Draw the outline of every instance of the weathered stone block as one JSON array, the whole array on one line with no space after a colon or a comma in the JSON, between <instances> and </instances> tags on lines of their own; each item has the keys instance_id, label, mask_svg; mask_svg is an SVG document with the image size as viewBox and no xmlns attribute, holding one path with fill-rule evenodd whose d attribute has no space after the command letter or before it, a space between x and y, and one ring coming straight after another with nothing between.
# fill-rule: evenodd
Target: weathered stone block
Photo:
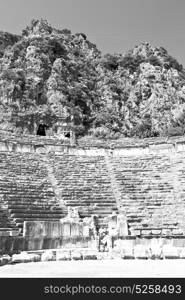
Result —
<instances>
[{"instance_id":1,"label":"weathered stone block","mask_svg":"<svg viewBox=\"0 0 185 300\"><path fill-rule=\"evenodd\" d=\"M120 213L119 215L118 213L117 220L118 234L120 237L123 236L127 236L128 234L128 226L126 216L124 213Z\"/></svg>"},{"instance_id":2,"label":"weathered stone block","mask_svg":"<svg viewBox=\"0 0 185 300\"><path fill-rule=\"evenodd\" d=\"M14 254L12 257L11 263L13 264L20 263L26 263L31 262L31 258L27 252L22 252L19 254Z\"/></svg>"},{"instance_id":3,"label":"weathered stone block","mask_svg":"<svg viewBox=\"0 0 185 300\"><path fill-rule=\"evenodd\" d=\"M71 235L71 226L70 222L65 221L67 222L63 223L62 224L62 236L66 237L70 237Z\"/></svg>"},{"instance_id":4,"label":"weathered stone block","mask_svg":"<svg viewBox=\"0 0 185 300\"><path fill-rule=\"evenodd\" d=\"M71 260L71 254L70 250L57 250L56 253L56 259L57 261L61 260L65 260L63 261L67 260Z\"/></svg>"},{"instance_id":5,"label":"weathered stone block","mask_svg":"<svg viewBox=\"0 0 185 300\"><path fill-rule=\"evenodd\" d=\"M185 259L185 248L183 248L179 251L179 255L181 259Z\"/></svg>"},{"instance_id":6,"label":"weathered stone block","mask_svg":"<svg viewBox=\"0 0 185 300\"><path fill-rule=\"evenodd\" d=\"M183 235L183 231L180 229L173 229L172 231L172 235Z\"/></svg>"},{"instance_id":7,"label":"weathered stone block","mask_svg":"<svg viewBox=\"0 0 185 300\"><path fill-rule=\"evenodd\" d=\"M87 236L88 237L90 233L90 230L88 225L84 225L86 226L83 226L83 233L82 231L83 236Z\"/></svg>"},{"instance_id":8,"label":"weathered stone block","mask_svg":"<svg viewBox=\"0 0 185 300\"><path fill-rule=\"evenodd\" d=\"M119 252L121 257L125 259L133 259L134 257L133 247L134 247L135 240L125 239L120 239L114 242L114 248L116 244L117 249Z\"/></svg>"},{"instance_id":9,"label":"weathered stone block","mask_svg":"<svg viewBox=\"0 0 185 300\"><path fill-rule=\"evenodd\" d=\"M122 249L121 253L121 257L124 259L134 259L135 258L134 253L134 248L133 247L130 247Z\"/></svg>"},{"instance_id":10,"label":"weathered stone block","mask_svg":"<svg viewBox=\"0 0 185 300\"><path fill-rule=\"evenodd\" d=\"M4 255L0 257L0 266L2 266L11 262L11 257L8 255Z\"/></svg>"},{"instance_id":11,"label":"weathered stone block","mask_svg":"<svg viewBox=\"0 0 185 300\"><path fill-rule=\"evenodd\" d=\"M173 240L173 244L171 244L175 247L178 247L185 248L185 237L181 238L174 238Z\"/></svg>"},{"instance_id":12,"label":"weathered stone block","mask_svg":"<svg viewBox=\"0 0 185 300\"><path fill-rule=\"evenodd\" d=\"M99 241L97 239L91 238L92 239L88 239L87 243L84 243L80 246L82 247L83 244L83 247L85 247L89 248L93 250L95 250L99 249Z\"/></svg>"},{"instance_id":13,"label":"weathered stone block","mask_svg":"<svg viewBox=\"0 0 185 300\"><path fill-rule=\"evenodd\" d=\"M0 266L3 266L4 264L2 257L0 257Z\"/></svg>"},{"instance_id":14,"label":"weathered stone block","mask_svg":"<svg viewBox=\"0 0 185 300\"><path fill-rule=\"evenodd\" d=\"M104 255L108 253L106 252L102 253L104 252L100 253L102 252L98 252L97 255L97 260L101 260L107 257Z\"/></svg>"},{"instance_id":15,"label":"weathered stone block","mask_svg":"<svg viewBox=\"0 0 185 300\"><path fill-rule=\"evenodd\" d=\"M58 221L26 221L24 222L23 231L23 236L27 237L38 238L46 237L49 238L56 238L61 236L61 223Z\"/></svg>"},{"instance_id":16,"label":"weathered stone block","mask_svg":"<svg viewBox=\"0 0 185 300\"><path fill-rule=\"evenodd\" d=\"M48 250L44 251L44 252L41 256L41 261L51 261L55 260L55 257L53 251L49 250Z\"/></svg>"},{"instance_id":17,"label":"weathered stone block","mask_svg":"<svg viewBox=\"0 0 185 300\"><path fill-rule=\"evenodd\" d=\"M81 228L79 227L81 227L79 223L71 223L70 226L70 235L73 236L80 236L81 232Z\"/></svg>"},{"instance_id":18,"label":"weathered stone block","mask_svg":"<svg viewBox=\"0 0 185 300\"><path fill-rule=\"evenodd\" d=\"M53 249L57 248L58 244L58 238L46 238L46 236L43 240L42 250L43 249Z\"/></svg>"},{"instance_id":19,"label":"weathered stone block","mask_svg":"<svg viewBox=\"0 0 185 300\"><path fill-rule=\"evenodd\" d=\"M178 248L176 248L170 245L164 245L162 249L163 255L164 258L169 259L175 259L180 257L179 254Z\"/></svg>"},{"instance_id":20,"label":"weathered stone block","mask_svg":"<svg viewBox=\"0 0 185 300\"><path fill-rule=\"evenodd\" d=\"M44 238L27 238L25 239L26 245L25 250L29 251L34 250L39 250L43 249L43 244Z\"/></svg>"},{"instance_id":21,"label":"weathered stone block","mask_svg":"<svg viewBox=\"0 0 185 300\"><path fill-rule=\"evenodd\" d=\"M6 254L1 257L1 258L4 264L7 264L11 262L11 257L8 255Z\"/></svg>"},{"instance_id":22,"label":"weathered stone block","mask_svg":"<svg viewBox=\"0 0 185 300\"><path fill-rule=\"evenodd\" d=\"M151 259L162 259L163 257L162 246L158 245L151 245L150 249L149 250L149 255Z\"/></svg>"},{"instance_id":23,"label":"weathered stone block","mask_svg":"<svg viewBox=\"0 0 185 300\"><path fill-rule=\"evenodd\" d=\"M117 251L121 252L122 244L122 240L118 239L116 239L115 241L114 239L112 246L113 244L113 249Z\"/></svg>"},{"instance_id":24,"label":"weathered stone block","mask_svg":"<svg viewBox=\"0 0 185 300\"><path fill-rule=\"evenodd\" d=\"M89 249L82 251L82 255L84 260L96 260L98 256L98 252L94 250L87 250Z\"/></svg>"},{"instance_id":25,"label":"weathered stone block","mask_svg":"<svg viewBox=\"0 0 185 300\"><path fill-rule=\"evenodd\" d=\"M143 235L147 236L151 235L151 230L144 229L142 230L141 231L141 235Z\"/></svg>"},{"instance_id":26,"label":"weathered stone block","mask_svg":"<svg viewBox=\"0 0 185 300\"><path fill-rule=\"evenodd\" d=\"M11 230L10 232L10 236L18 236L20 232L20 230Z\"/></svg>"},{"instance_id":27,"label":"weathered stone block","mask_svg":"<svg viewBox=\"0 0 185 300\"><path fill-rule=\"evenodd\" d=\"M0 231L0 236L10 236L10 231Z\"/></svg>"},{"instance_id":28,"label":"weathered stone block","mask_svg":"<svg viewBox=\"0 0 185 300\"><path fill-rule=\"evenodd\" d=\"M141 231L137 229L131 229L131 235L134 236L140 236L141 235Z\"/></svg>"},{"instance_id":29,"label":"weathered stone block","mask_svg":"<svg viewBox=\"0 0 185 300\"><path fill-rule=\"evenodd\" d=\"M9 254L13 252L14 245L14 241L17 239L14 240L14 238L9 236L0 236L0 253L2 253ZM19 249L22 250L24 249Z\"/></svg>"},{"instance_id":30,"label":"weathered stone block","mask_svg":"<svg viewBox=\"0 0 185 300\"><path fill-rule=\"evenodd\" d=\"M18 237L14 239L13 248L13 249L15 252L18 251L22 251L27 250L26 241L24 237Z\"/></svg>"},{"instance_id":31,"label":"weathered stone block","mask_svg":"<svg viewBox=\"0 0 185 300\"><path fill-rule=\"evenodd\" d=\"M71 256L72 259L75 260L82 260L83 257L82 256L81 252L76 250L74 251L72 251Z\"/></svg>"},{"instance_id":32,"label":"weathered stone block","mask_svg":"<svg viewBox=\"0 0 185 300\"><path fill-rule=\"evenodd\" d=\"M44 237L51 238L57 238L61 236L61 223L58 221L44 221L43 226L43 233Z\"/></svg>"},{"instance_id":33,"label":"weathered stone block","mask_svg":"<svg viewBox=\"0 0 185 300\"><path fill-rule=\"evenodd\" d=\"M172 235L172 230L170 229L162 229L162 235L164 235L168 236Z\"/></svg>"},{"instance_id":34,"label":"weathered stone block","mask_svg":"<svg viewBox=\"0 0 185 300\"><path fill-rule=\"evenodd\" d=\"M148 247L147 247L144 245L136 245L134 249L134 252L135 258L140 259L148 259L149 257L149 251Z\"/></svg>"},{"instance_id":35,"label":"weathered stone block","mask_svg":"<svg viewBox=\"0 0 185 300\"><path fill-rule=\"evenodd\" d=\"M31 260L31 262L39 262L41 260L41 256L38 254L32 253L34 254L30 253L28 254Z\"/></svg>"},{"instance_id":36,"label":"weathered stone block","mask_svg":"<svg viewBox=\"0 0 185 300\"><path fill-rule=\"evenodd\" d=\"M160 230L155 229L151 231L152 235L161 235L161 230Z\"/></svg>"}]
</instances>

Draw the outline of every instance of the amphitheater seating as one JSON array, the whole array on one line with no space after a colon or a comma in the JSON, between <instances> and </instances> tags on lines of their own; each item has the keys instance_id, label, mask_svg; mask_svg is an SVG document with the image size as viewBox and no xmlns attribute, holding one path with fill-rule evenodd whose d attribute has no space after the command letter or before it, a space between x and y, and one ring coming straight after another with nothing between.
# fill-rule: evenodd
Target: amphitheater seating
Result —
<instances>
[{"instance_id":1,"label":"amphitheater seating","mask_svg":"<svg viewBox=\"0 0 185 300\"><path fill-rule=\"evenodd\" d=\"M122 195L122 205L125 207L129 224L131 229L143 229L143 233L149 234L158 229L169 230L173 230L177 232L177 229L184 230L185 228L185 220L183 220L185 205L185 176L184 153L179 152L175 155L166 155L162 154L133 157L113 157L112 162L117 181L119 185Z\"/></svg>"},{"instance_id":2,"label":"amphitheater seating","mask_svg":"<svg viewBox=\"0 0 185 300\"><path fill-rule=\"evenodd\" d=\"M66 155L55 155L52 157L50 157L50 163L53 167L54 174L58 183L58 187L60 188L61 196L67 206L78 206L81 217L88 217L93 214L98 216L99 225L103 226L105 224L103 219L113 212L117 210L116 203L111 189L111 185L106 166L104 156L82 156L70 155L64 154Z\"/></svg>"},{"instance_id":3,"label":"amphitheater seating","mask_svg":"<svg viewBox=\"0 0 185 300\"><path fill-rule=\"evenodd\" d=\"M8 209L0 208L0 231L7 229L11 229L16 228L16 224L13 221L9 215L8 211L6 210Z\"/></svg>"},{"instance_id":4,"label":"amphitheater seating","mask_svg":"<svg viewBox=\"0 0 185 300\"><path fill-rule=\"evenodd\" d=\"M131 231L138 231L144 235L155 234L159 233L177 235L185 232L185 220L184 216L185 206L185 150L176 151L175 146L172 152L168 151L164 152L150 151L145 154L141 153L137 155L131 154L127 155L122 152L121 156L113 156L108 150L109 160L114 177L109 176L111 171L107 169L106 152L102 151L99 155L92 154L88 156L86 152L73 153L67 148L66 152L45 153L25 152L0 152L0 228L18 228L22 229L24 221L35 220L58 220L66 215L68 207L78 207L81 217L88 217L92 215L98 215L99 226L106 226L105 217L118 210L114 192L115 186L118 188L122 206L125 207L129 225ZM52 139L41 137L35 137L34 143L53 143ZM144 145L152 145L153 139L143 141ZM128 140L127 147L133 146L134 140ZM168 143L176 143L175 139L171 138ZM60 205L64 202L66 206L65 208ZM98 144L96 148L105 146ZM136 146L141 145L141 139ZM115 176L115 182L111 182ZM165 140L161 138L158 142ZM59 139L56 143L60 145Z\"/></svg>"},{"instance_id":5,"label":"amphitheater seating","mask_svg":"<svg viewBox=\"0 0 185 300\"><path fill-rule=\"evenodd\" d=\"M64 216L65 213L56 199L50 182L47 176L47 172L42 162L42 158L37 154L24 153L24 154L9 152L4 153L0 152L0 199L1 205L6 205L11 218L11 222L15 224L18 227L22 228L24 220L57 220ZM8 227L10 225L5 223L4 226Z\"/></svg>"},{"instance_id":6,"label":"amphitheater seating","mask_svg":"<svg viewBox=\"0 0 185 300\"><path fill-rule=\"evenodd\" d=\"M185 142L185 137L183 136L161 137L143 138L145 139L134 138L130 138L110 139L103 139L95 138L91 136L86 136L84 137L83 137L78 140L78 144L80 147L87 148L96 148L100 149L100 148L104 149L109 148L107 149L113 148L117 149L141 147L141 148L155 145L166 144L166 145L170 144L183 143Z\"/></svg>"},{"instance_id":7,"label":"amphitheater seating","mask_svg":"<svg viewBox=\"0 0 185 300\"><path fill-rule=\"evenodd\" d=\"M8 131L4 131L0 129L0 141L8 142L19 143L27 145L48 145L59 146L63 145L68 146L70 145L70 139L60 139L55 136L48 136L30 135L22 134L22 135L15 133L13 133Z\"/></svg>"}]
</instances>

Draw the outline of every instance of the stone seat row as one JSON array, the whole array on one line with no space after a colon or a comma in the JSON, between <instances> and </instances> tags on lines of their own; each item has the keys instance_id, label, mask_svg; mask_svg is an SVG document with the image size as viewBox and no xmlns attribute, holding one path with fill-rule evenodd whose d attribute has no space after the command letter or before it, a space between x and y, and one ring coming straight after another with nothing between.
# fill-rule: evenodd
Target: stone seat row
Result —
<instances>
[{"instance_id":1,"label":"stone seat row","mask_svg":"<svg viewBox=\"0 0 185 300\"><path fill-rule=\"evenodd\" d=\"M143 223L144 219L148 219L148 228L155 224L160 224L160 226L165 227L165 223L168 223L169 227L173 222L174 218L180 220L180 215L177 209L176 201L174 196L178 190L178 197L179 197L179 188L176 188L175 181L183 183L183 179L181 175L184 169L185 171L184 164L179 165L175 163L177 158L171 158L167 155L163 154L163 158L159 155L151 156L153 155L138 158L134 157L129 158L127 157L112 158L112 162L114 173L119 184L120 191L123 196L122 204L126 210L128 221L131 229L139 229ZM180 191L181 199L178 198L181 204L181 210L183 206L183 185ZM182 228L184 221L180 221L177 228ZM176 208L176 213L174 210L174 204ZM143 215L138 213L143 211Z\"/></svg>"},{"instance_id":2,"label":"stone seat row","mask_svg":"<svg viewBox=\"0 0 185 300\"><path fill-rule=\"evenodd\" d=\"M93 214L97 215L99 220L99 224L102 224L104 219L107 215L111 214L113 210L117 210L115 199L111 188L111 184L106 165L104 156L90 157L83 156L65 155L55 155L55 157L49 157L49 161L53 168L53 172L57 181L58 187L60 191L61 196L67 206L75 207L80 206L81 216L84 217L88 217Z\"/></svg>"},{"instance_id":3,"label":"stone seat row","mask_svg":"<svg viewBox=\"0 0 185 300\"><path fill-rule=\"evenodd\" d=\"M156 217L160 219L160 213L156 213L156 207L164 207L164 202L170 207L170 201L174 202L170 193L174 190L173 181L173 176L168 178L165 176L172 172L169 158L157 156L155 157L150 156L145 158L111 158L112 163L116 179L119 185L121 194L123 197L122 204L126 209L130 224L135 223L141 224L144 218L152 216L154 211ZM104 157L80 157L64 155L56 156L54 160L50 156L48 161L53 168L53 173L55 176L62 200L64 200L67 206L89 206L89 214L97 212L96 208L91 210L89 204L101 206L102 211L108 214L117 206L114 198L111 184L108 174ZM33 192L36 186L31 189L31 193L26 189L15 197L8 196L14 206L19 200L20 196L25 205L31 204L33 200L36 206L36 197L38 197L38 204L43 201L55 204L55 200L49 200L54 196L48 192L49 186L45 183L38 194ZM38 164L40 170L44 169L42 160L39 165L38 158L34 157ZM37 180L40 172L35 173L35 178L30 180ZM142 212L145 207L146 209L142 215L138 216L138 212ZM146 188L146 182L152 183ZM98 209L99 216L101 216L101 210ZM19 180L20 188L22 190L21 183ZM125 201L125 195L129 198ZM167 194L167 200L163 198ZM30 203L26 198L30 198ZM11 195L12 190L9 190ZM174 209L171 206L171 211ZM32 192L33 197L30 196ZM16 192L16 186L14 192ZM23 194L25 192L25 198ZM133 215L134 210L135 216Z\"/></svg>"},{"instance_id":4,"label":"stone seat row","mask_svg":"<svg viewBox=\"0 0 185 300\"><path fill-rule=\"evenodd\" d=\"M4 167L4 172L7 175L0 179L1 197L1 202L6 204L8 208L8 212L11 218L12 222L16 223L17 226L22 229L24 221L28 219L31 220L41 220L46 219L51 221L54 219L58 220L66 214L59 206L58 200L56 200L52 185L48 178L46 181L48 173L42 161L41 156L27 153L23 154L5 153L0 153L0 177L2 172L1 171Z\"/></svg>"}]
</instances>

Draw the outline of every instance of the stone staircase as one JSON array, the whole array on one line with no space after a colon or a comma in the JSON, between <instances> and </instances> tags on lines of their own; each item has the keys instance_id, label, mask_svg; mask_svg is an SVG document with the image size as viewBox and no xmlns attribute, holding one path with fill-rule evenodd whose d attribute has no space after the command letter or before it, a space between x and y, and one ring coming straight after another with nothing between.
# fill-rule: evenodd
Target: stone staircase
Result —
<instances>
[{"instance_id":1,"label":"stone staircase","mask_svg":"<svg viewBox=\"0 0 185 300\"><path fill-rule=\"evenodd\" d=\"M50 163L53 167L53 171L55 175L57 182L57 187L59 194L66 206L74 207L78 207L81 218L90 217L92 214L98 216L98 226L107 226L104 218L111 214L113 211L117 211L117 206L114 195L111 188L111 183L107 169L105 158L102 156L80 156L65 154L61 155L56 155L48 157Z\"/></svg>"},{"instance_id":2,"label":"stone staircase","mask_svg":"<svg viewBox=\"0 0 185 300\"><path fill-rule=\"evenodd\" d=\"M22 230L24 221L58 220L66 215L68 207L77 207L82 218L97 214L98 226L106 226L106 217L114 211L119 211L120 207L124 207L130 229L133 233L138 231L148 235L163 231L175 235L185 233L185 163L185 152L178 151L169 153L153 153L135 156L89 155L63 153L50 153L46 154L11 152L0 152L0 228L18 228Z\"/></svg>"},{"instance_id":3,"label":"stone staircase","mask_svg":"<svg viewBox=\"0 0 185 300\"><path fill-rule=\"evenodd\" d=\"M62 206L66 212L67 214L67 208L64 201L63 202L61 190L58 185L57 181L54 174L54 165L52 164L54 161L53 156L55 155L51 153L46 156L44 154L43 159L44 165L47 171L48 179L50 180L56 200L60 203L60 206ZM52 163L48 163L51 162L52 160ZM50 159L47 158L49 157Z\"/></svg>"},{"instance_id":4,"label":"stone staircase","mask_svg":"<svg viewBox=\"0 0 185 300\"><path fill-rule=\"evenodd\" d=\"M119 185L115 175L114 170L112 163L112 157L110 157L107 155L105 155L105 161L108 172L109 177L110 179L111 187L114 197L116 201L116 203L118 210L119 211L122 206L122 193L121 193Z\"/></svg>"}]
</instances>

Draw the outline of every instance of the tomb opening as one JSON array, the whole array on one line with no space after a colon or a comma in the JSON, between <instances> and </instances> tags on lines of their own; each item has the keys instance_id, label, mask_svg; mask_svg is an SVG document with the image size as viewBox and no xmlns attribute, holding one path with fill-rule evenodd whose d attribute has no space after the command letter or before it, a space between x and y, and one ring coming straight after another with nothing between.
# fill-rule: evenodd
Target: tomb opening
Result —
<instances>
[{"instance_id":1,"label":"tomb opening","mask_svg":"<svg viewBox=\"0 0 185 300\"><path fill-rule=\"evenodd\" d=\"M70 138L70 132L66 132L65 134L64 132L64 136L67 138Z\"/></svg>"},{"instance_id":2,"label":"tomb opening","mask_svg":"<svg viewBox=\"0 0 185 300\"><path fill-rule=\"evenodd\" d=\"M46 136L46 133L47 125L43 123L42 123L40 124L39 125L37 131L37 135L42 136Z\"/></svg>"}]
</instances>

